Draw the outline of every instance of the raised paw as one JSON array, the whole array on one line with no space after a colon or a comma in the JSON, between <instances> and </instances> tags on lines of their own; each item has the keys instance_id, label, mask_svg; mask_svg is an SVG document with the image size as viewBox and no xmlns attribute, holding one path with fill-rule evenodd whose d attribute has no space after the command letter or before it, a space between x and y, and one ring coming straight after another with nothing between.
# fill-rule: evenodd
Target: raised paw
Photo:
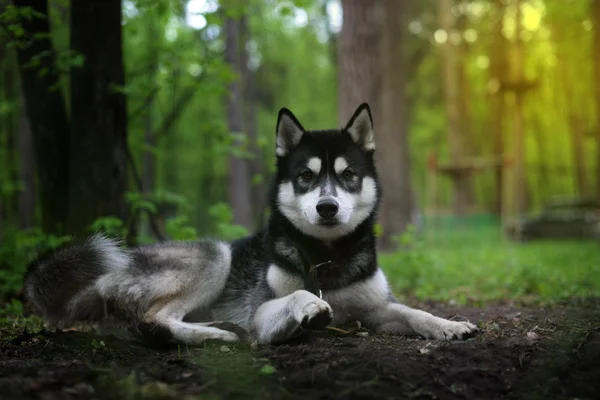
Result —
<instances>
[{"instance_id":1,"label":"raised paw","mask_svg":"<svg viewBox=\"0 0 600 400\"><path fill-rule=\"evenodd\" d=\"M301 326L306 329L324 329L333 319L333 312L329 304L322 300L318 299L305 305L302 311L302 315Z\"/></svg>"},{"instance_id":2,"label":"raised paw","mask_svg":"<svg viewBox=\"0 0 600 400\"><path fill-rule=\"evenodd\" d=\"M445 340L465 340L475 335L478 331L478 327L469 322L455 321L451 321L440 318L436 318L436 320L429 323L426 329L424 329L421 333L426 339Z\"/></svg>"}]
</instances>

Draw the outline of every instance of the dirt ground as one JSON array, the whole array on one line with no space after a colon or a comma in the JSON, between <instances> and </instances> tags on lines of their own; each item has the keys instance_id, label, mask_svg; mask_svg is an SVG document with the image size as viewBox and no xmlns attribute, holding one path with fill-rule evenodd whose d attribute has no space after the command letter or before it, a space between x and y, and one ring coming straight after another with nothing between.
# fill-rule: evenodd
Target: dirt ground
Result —
<instances>
[{"instance_id":1,"label":"dirt ground","mask_svg":"<svg viewBox=\"0 0 600 400\"><path fill-rule=\"evenodd\" d=\"M497 305L484 308L451 306L436 304L411 304L448 318L466 318L482 327L482 334L463 342L441 342L374 334L361 330L312 332L306 339L278 347L233 346L215 343L200 349L182 348L158 350L110 337L102 338L83 332L23 332L11 338L4 338L0 345L0 399L132 399L155 398L178 399L377 399L395 398L408 399L598 399L600 388L600 299L587 299L546 308L529 306Z\"/></svg>"}]
</instances>

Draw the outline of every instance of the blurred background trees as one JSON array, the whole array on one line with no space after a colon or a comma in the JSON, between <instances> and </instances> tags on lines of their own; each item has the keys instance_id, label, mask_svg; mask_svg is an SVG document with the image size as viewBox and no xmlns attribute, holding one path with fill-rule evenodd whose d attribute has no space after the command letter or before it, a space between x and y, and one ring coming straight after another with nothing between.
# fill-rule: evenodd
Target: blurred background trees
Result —
<instances>
[{"instance_id":1,"label":"blurred background trees","mask_svg":"<svg viewBox=\"0 0 600 400\"><path fill-rule=\"evenodd\" d=\"M206 235L233 239L263 224L268 215L264 192L273 171L274 125L279 107L290 107L310 130L339 126L363 100L372 104L377 138L377 160L385 194L378 229L383 247L392 248L409 225L426 228L435 215L484 215L497 220L536 211L555 196L599 196L600 181L600 1L500 0L221 0L0 0L0 237L58 238L102 228L124 235L131 244L166 238L183 239Z\"/></svg>"}]
</instances>

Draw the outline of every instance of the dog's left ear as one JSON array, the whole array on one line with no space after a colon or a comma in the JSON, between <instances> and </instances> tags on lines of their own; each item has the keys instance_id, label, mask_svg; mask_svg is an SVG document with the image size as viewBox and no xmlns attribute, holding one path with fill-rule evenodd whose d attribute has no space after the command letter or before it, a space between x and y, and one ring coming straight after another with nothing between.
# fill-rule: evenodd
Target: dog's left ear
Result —
<instances>
[{"instance_id":1,"label":"dog's left ear","mask_svg":"<svg viewBox=\"0 0 600 400\"><path fill-rule=\"evenodd\" d=\"M365 151L375 151L375 146L373 124L372 118L369 106L367 103L362 103L357 109L344 129L359 146Z\"/></svg>"},{"instance_id":2,"label":"dog's left ear","mask_svg":"<svg viewBox=\"0 0 600 400\"><path fill-rule=\"evenodd\" d=\"M298 121L291 111L286 108L282 108L279 112L276 130L276 155L282 157L289 153L292 149L298 145L305 131L301 124Z\"/></svg>"}]
</instances>

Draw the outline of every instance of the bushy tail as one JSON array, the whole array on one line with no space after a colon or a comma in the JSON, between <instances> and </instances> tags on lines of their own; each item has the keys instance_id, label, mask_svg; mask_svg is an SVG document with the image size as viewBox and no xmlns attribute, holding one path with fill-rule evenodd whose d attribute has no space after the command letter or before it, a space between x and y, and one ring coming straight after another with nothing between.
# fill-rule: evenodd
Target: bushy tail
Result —
<instances>
[{"instance_id":1,"label":"bushy tail","mask_svg":"<svg viewBox=\"0 0 600 400\"><path fill-rule=\"evenodd\" d=\"M56 325L62 326L78 321L94 322L99 321L105 316L105 303L95 288L95 283L99 277L116 269L126 268L130 261L129 253L119 246L119 242L98 234L83 240L65 245L50 253L42 256L30 264L24 279L25 296L38 313L50 322Z\"/></svg>"}]
</instances>

